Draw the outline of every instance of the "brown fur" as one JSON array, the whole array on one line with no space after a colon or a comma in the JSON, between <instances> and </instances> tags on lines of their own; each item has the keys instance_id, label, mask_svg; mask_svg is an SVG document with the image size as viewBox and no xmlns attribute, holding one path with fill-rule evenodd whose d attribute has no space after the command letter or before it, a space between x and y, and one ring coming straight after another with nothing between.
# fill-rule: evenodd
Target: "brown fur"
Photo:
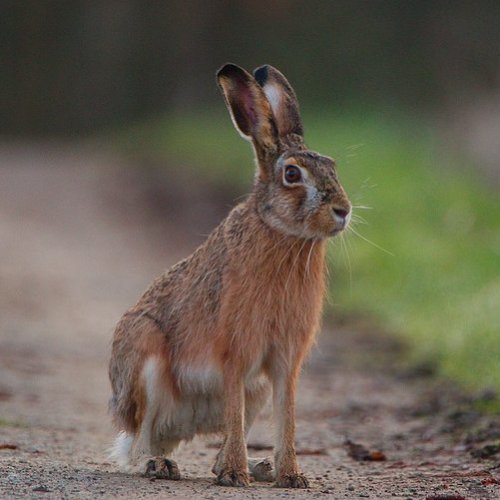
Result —
<instances>
[{"instance_id":1,"label":"brown fur","mask_svg":"<svg viewBox=\"0 0 500 500\"><path fill-rule=\"evenodd\" d=\"M137 437L148 405L143 372L146 359L158 359L162 392L170 394L173 402L189 398L217 397L223 401L223 417L209 431L224 430L225 441L215 467L220 485L248 485L248 475L245 434L265 398L265 387L250 388L247 381L263 374L272 384L277 432L275 464L277 486L304 487L308 484L297 465L294 446L294 412L296 385L302 363L309 351L319 327L325 284L325 238L341 230L347 221L339 222L331 210L341 208L347 213L351 207L337 179L333 161L308 150L303 143L295 95L281 73L269 67L257 71L257 81L242 69L232 65L227 65L219 71L219 82L236 125L244 136L252 140L256 153L259 173L252 193L245 202L237 206L194 253L155 280L136 305L125 314L115 330L110 367L110 375L113 391L111 406L117 426ZM202 367L208 364L222 377L222 387L211 390L189 388L183 378L194 367ZM286 109L272 110L266 96L267 74L273 86L280 85ZM289 165L299 165L306 178L301 185L285 185L282 172Z\"/></svg>"}]
</instances>

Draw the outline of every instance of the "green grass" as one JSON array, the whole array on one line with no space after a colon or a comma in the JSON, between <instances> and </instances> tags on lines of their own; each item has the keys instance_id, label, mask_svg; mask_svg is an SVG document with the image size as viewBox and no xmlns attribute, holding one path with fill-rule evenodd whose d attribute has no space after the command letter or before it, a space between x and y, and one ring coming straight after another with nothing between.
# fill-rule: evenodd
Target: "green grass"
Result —
<instances>
[{"instance_id":1,"label":"green grass","mask_svg":"<svg viewBox=\"0 0 500 500\"><path fill-rule=\"evenodd\" d=\"M0 428L3 427L27 428L29 428L29 424L25 422L17 420L10 419L2 417L0 417Z\"/></svg>"},{"instance_id":2,"label":"green grass","mask_svg":"<svg viewBox=\"0 0 500 500\"><path fill-rule=\"evenodd\" d=\"M371 244L351 233L346 236L347 257L340 240L333 241L331 247L332 275L329 304L334 313L355 312L372 315L390 331L405 336L412 344L416 358L436 361L442 372L473 388L490 387L500 388L500 197L483 184L471 166L454 164L443 152L432 131L417 123L378 115L365 116L361 113L333 114L324 112L304 117L309 147L337 158L340 177L354 204L372 207L354 210L368 222L356 225L354 229L377 246ZM150 155L166 159L170 168L184 168L190 164L202 177L234 185L235 190L249 189L253 172L251 148L235 132L226 114L208 112L198 116L170 117L139 126L118 137L118 141L132 153L148 151Z\"/></svg>"}]
</instances>

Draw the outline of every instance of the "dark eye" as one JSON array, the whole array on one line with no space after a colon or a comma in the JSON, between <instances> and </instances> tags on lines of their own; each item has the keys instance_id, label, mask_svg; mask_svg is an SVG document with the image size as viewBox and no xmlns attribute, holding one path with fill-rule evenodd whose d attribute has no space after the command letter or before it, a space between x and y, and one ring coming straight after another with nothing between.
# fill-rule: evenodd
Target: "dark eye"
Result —
<instances>
[{"instance_id":1,"label":"dark eye","mask_svg":"<svg viewBox=\"0 0 500 500\"><path fill-rule=\"evenodd\" d=\"M290 165L285 168L284 177L286 182L289 183L296 183L302 180L302 176L300 168L294 165Z\"/></svg>"}]
</instances>

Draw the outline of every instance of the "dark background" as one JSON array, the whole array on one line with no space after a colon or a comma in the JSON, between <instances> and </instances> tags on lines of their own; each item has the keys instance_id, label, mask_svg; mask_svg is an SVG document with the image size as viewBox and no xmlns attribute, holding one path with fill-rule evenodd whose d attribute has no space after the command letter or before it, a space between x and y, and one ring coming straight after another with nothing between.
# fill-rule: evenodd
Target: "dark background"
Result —
<instances>
[{"instance_id":1,"label":"dark background","mask_svg":"<svg viewBox=\"0 0 500 500\"><path fill-rule=\"evenodd\" d=\"M214 80L209 78L222 63L229 61L251 68L267 62L281 68L310 106L381 106L419 114L455 110L479 95L497 92L500 85L500 1L440 0L399 1L393 0L318 0L307 2L295 0L208 1L196 0L144 1L135 0L55 1L1 1L0 34L0 133L11 135L72 135L118 125L153 115L220 104Z\"/></svg>"}]
</instances>

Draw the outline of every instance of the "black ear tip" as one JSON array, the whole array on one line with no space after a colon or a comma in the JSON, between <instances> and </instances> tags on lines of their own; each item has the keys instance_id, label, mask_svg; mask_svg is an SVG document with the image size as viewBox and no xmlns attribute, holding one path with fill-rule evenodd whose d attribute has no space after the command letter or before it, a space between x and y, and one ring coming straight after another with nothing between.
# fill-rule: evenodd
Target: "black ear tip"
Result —
<instances>
[{"instance_id":1,"label":"black ear tip","mask_svg":"<svg viewBox=\"0 0 500 500\"><path fill-rule=\"evenodd\" d=\"M254 76L256 80L260 86L264 86L268 78L269 69L269 65L263 65L254 70Z\"/></svg>"},{"instance_id":2,"label":"black ear tip","mask_svg":"<svg viewBox=\"0 0 500 500\"><path fill-rule=\"evenodd\" d=\"M242 68L232 63L226 63L220 68L219 69L216 74L217 78L222 77L230 77L235 75L240 74L243 72Z\"/></svg>"}]
</instances>

